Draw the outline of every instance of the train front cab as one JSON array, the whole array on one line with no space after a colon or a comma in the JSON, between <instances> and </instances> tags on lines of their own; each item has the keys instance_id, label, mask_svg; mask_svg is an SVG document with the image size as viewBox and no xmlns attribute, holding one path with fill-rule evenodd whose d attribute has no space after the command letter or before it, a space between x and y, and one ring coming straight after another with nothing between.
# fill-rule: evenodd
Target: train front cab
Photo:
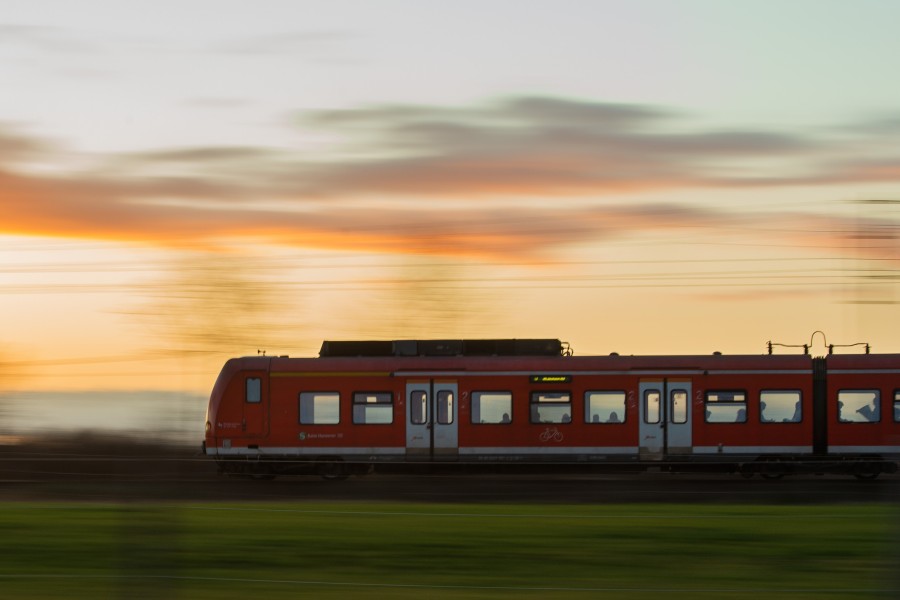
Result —
<instances>
[{"instance_id":1,"label":"train front cab","mask_svg":"<svg viewBox=\"0 0 900 600\"><path fill-rule=\"evenodd\" d=\"M264 357L246 357L228 360L223 367L212 390L207 410L206 434L203 446L204 453L216 457L221 467L227 470L253 470L246 463L248 457L259 458L259 446L265 443L269 430L270 395L269 390L269 359Z\"/></svg>"},{"instance_id":2,"label":"train front cab","mask_svg":"<svg viewBox=\"0 0 900 600\"><path fill-rule=\"evenodd\" d=\"M860 478L872 478L883 472L895 472L900 455L900 355L831 355L826 358L827 370L826 410L827 424L827 453L836 465L836 469L851 473Z\"/></svg>"}]
</instances>

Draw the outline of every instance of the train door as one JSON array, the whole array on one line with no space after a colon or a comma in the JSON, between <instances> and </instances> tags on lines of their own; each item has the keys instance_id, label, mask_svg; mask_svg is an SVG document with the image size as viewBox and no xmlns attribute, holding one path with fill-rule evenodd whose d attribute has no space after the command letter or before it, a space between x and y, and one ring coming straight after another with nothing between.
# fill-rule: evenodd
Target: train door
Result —
<instances>
[{"instance_id":1,"label":"train door","mask_svg":"<svg viewBox=\"0 0 900 600\"><path fill-rule=\"evenodd\" d=\"M422 460L454 460L458 455L458 387L456 382L448 382L429 380L425 381L407 383L406 398L406 430L407 458Z\"/></svg>"},{"instance_id":2,"label":"train door","mask_svg":"<svg viewBox=\"0 0 900 600\"><path fill-rule=\"evenodd\" d=\"M673 455L690 454L692 450L692 438L691 381L686 379L660 379L640 381L639 391L640 395L639 408L640 425L639 429L640 439L639 450L641 458L647 460L661 460Z\"/></svg>"},{"instance_id":3,"label":"train door","mask_svg":"<svg viewBox=\"0 0 900 600\"><path fill-rule=\"evenodd\" d=\"M262 371L245 373L242 408L242 431L245 436L264 436L267 432L267 420L268 394L266 373Z\"/></svg>"}]
</instances>

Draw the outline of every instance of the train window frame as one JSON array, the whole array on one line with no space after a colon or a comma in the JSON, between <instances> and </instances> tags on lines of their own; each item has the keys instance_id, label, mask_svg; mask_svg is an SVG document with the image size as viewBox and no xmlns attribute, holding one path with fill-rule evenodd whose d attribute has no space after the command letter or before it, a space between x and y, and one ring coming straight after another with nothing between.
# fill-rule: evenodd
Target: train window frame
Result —
<instances>
[{"instance_id":1,"label":"train window frame","mask_svg":"<svg viewBox=\"0 0 900 600\"><path fill-rule=\"evenodd\" d=\"M428 391L420 389L409 390L408 399L410 409L409 414L410 425L423 425L427 423L429 418L429 406L430 400ZM414 400L416 395L421 395L421 397Z\"/></svg>"},{"instance_id":2,"label":"train window frame","mask_svg":"<svg viewBox=\"0 0 900 600\"><path fill-rule=\"evenodd\" d=\"M249 404L258 404L262 402L262 377L247 377L245 381L245 402ZM250 387L252 383L254 387Z\"/></svg>"},{"instance_id":3,"label":"train window frame","mask_svg":"<svg viewBox=\"0 0 900 600\"><path fill-rule=\"evenodd\" d=\"M673 387L669 392L669 405L671 408L670 421L672 424L681 425L688 423L689 407L691 399L691 396L689 392L686 388L678 387ZM683 409L676 412L675 407L675 394L680 393L684 395L684 402Z\"/></svg>"},{"instance_id":4,"label":"train window frame","mask_svg":"<svg viewBox=\"0 0 900 600\"><path fill-rule=\"evenodd\" d=\"M845 389L839 389L836 396L836 412L839 424L850 424L855 425L876 424L881 422L881 390L876 388L860 389L862 388L849 388ZM843 407L846 401L849 401L849 396L853 394L868 394L870 393L874 395L874 410L868 410L869 414L872 414L876 418L872 419L866 418L861 409L869 406L868 402L857 409L849 412L852 408L848 408L848 415L853 415L858 414L862 415L863 419L852 418L848 419L844 418L844 414Z\"/></svg>"},{"instance_id":5,"label":"train window frame","mask_svg":"<svg viewBox=\"0 0 900 600\"><path fill-rule=\"evenodd\" d=\"M799 389L765 389L759 391L759 422L766 425L779 424L797 424L803 422L803 392ZM788 407L787 412L782 412L781 407L771 404L777 400L770 398L766 399L766 395L777 395L796 395L796 400L793 401L793 413L790 418L772 419L768 419L764 418L763 405L770 409L774 408L776 413L787 414L792 410Z\"/></svg>"},{"instance_id":6,"label":"train window frame","mask_svg":"<svg viewBox=\"0 0 900 600\"><path fill-rule=\"evenodd\" d=\"M470 393L470 422L475 425L510 425L513 420L513 395L511 391L507 390L478 390ZM499 420L484 420L482 413L482 401L490 397L497 397L498 400L507 400L505 408L496 409L492 407L489 413L492 414L500 413Z\"/></svg>"},{"instance_id":7,"label":"train window frame","mask_svg":"<svg viewBox=\"0 0 900 600\"><path fill-rule=\"evenodd\" d=\"M896 389L898 390L894 390L893 413L893 421L896 423L900 422L900 389Z\"/></svg>"},{"instance_id":8,"label":"train window frame","mask_svg":"<svg viewBox=\"0 0 900 600\"><path fill-rule=\"evenodd\" d=\"M392 425L394 421L394 394L389 391L370 391L366 392L358 391L353 393L352 400L352 421L354 425ZM377 415L384 414L389 416L389 420L369 420L370 413Z\"/></svg>"},{"instance_id":9,"label":"train window frame","mask_svg":"<svg viewBox=\"0 0 900 600\"><path fill-rule=\"evenodd\" d=\"M746 390L740 389L713 389L704 391L704 423L717 425L742 424L746 423L748 419L747 412L747 403L748 394ZM710 417L719 412L726 414L726 411L718 411L719 408L727 408L729 413L734 409L734 418L727 420L710 419ZM714 395L729 395L727 399L710 398ZM740 395L742 399L735 399ZM712 407L716 412L711 412Z\"/></svg>"},{"instance_id":10,"label":"train window frame","mask_svg":"<svg viewBox=\"0 0 900 600\"><path fill-rule=\"evenodd\" d=\"M533 424L569 424L573 421L571 417L572 411L572 392L565 390L541 390L539 391L531 391L530 396L530 422ZM557 411L553 411L549 414L554 415L550 420L543 420L540 408L543 407L564 407L567 412L562 413L559 417L554 416Z\"/></svg>"},{"instance_id":11,"label":"train window frame","mask_svg":"<svg viewBox=\"0 0 900 600\"><path fill-rule=\"evenodd\" d=\"M298 394L298 422L302 425L338 425L341 421L341 397L340 392L334 391L303 391ZM330 401L333 400L337 407L335 420L318 420L316 417L316 404L318 399ZM304 415L308 414L309 410L304 410L304 400L312 400L312 420L304 420Z\"/></svg>"},{"instance_id":12,"label":"train window frame","mask_svg":"<svg viewBox=\"0 0 900 600\"><path fill-rule=\"evenodd\" d=\"M616 425L625 423L628 417L627 404L627 392L624 390L588 390L584 392L584 422L591 425ZM621 403L621 418L614 408L618 410L618 402L615 407L594 405L594 396L614 398L617 403L620 395ZM607 416L606 420L601 420L600 417L605 412ZM612 414L616 414L617 420L611 420Z\"/></svg>"},{"instance_id":13,"label":"train window frame","mask_svg":"<svg viewBox=\"0 0 900 600\"><path fill-rule=\"evenodd\" d=\"M454 422L454 412L455 394L453 390L443 389L439 389L435 395L435 422L439 425L452 425Z\"/></svg>"},{"instance_id":14,"label":"train window frame","mask_svg":"<svg viewBox=\"0 0 900 600\"><path fill-rule=\"evenodd\" d=\"M662 403L663 401L662 394L659 389L649 389L645 390L642 398L644 418L644 424L657 424L661 423L662 415ZM649 399L651 395L656 395L656 405L651 412L651 409Z\"/></svg>"}]
</instances>

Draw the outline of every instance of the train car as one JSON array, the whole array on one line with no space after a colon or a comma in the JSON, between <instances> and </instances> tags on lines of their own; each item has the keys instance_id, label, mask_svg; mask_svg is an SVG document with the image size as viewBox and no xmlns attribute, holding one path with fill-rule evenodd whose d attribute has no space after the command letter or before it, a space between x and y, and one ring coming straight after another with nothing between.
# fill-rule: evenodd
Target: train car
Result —
<instances>
[{"instance_id":1,"label":"train car","mask_svg":"<svg viewBox=\"0 0 900 600\"><path fill-rule=\"evenodd\" d=\"M208 408L204 452L217 460L222 471L260 476L312 472L335 479L381 466L489 466L493 468L660 468L668 470L717 469L776 476L796 472L847 472L864 478L896 470L900 446L900 355L860 355L813 358L808 355L573 356L559 340L405 340L378 342L324 342L319 358L247 357L228 360L213 387Z\"/></svg>"},{"instance_id":2,"label":"train car","mask_svg":"<svg viewBox=\"0 0 900 600\"><path fill-rule=\"evenodd\" d=\"M821 448L831 457L843 462L845 468L860 478L868 478L877 476L885 459L897 461L900 457L900 355L832 355L827 358L827 381L825 413L822 417L826 422L826 448Z\"/></svg>"}]
</instances>

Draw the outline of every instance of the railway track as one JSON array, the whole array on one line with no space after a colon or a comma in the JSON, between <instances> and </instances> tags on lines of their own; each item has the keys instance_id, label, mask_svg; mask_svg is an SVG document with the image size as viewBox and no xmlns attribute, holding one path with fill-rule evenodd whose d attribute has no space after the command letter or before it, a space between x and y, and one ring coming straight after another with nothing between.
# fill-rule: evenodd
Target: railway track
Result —
<instances>
[{"instance_id":1,"label":"railway track","mask_svg":"<svg viewBox=\"0 0 900 600\"><path fill-rule=\"evenodd\" d=\"M314 476L282 477L266 480L220 475L214 462L192 448L163 446L118 439L97 438L88 440L81 438L42 441L16 446L0 446L0 501L252 501L331 501L493 503L788 503L827 504L858 502L900 504L900 474L884 475L873 481L860 481L844 475L800 475L768 480L757 476L749 479L729 473L702 473L684 474L660 472L564 473L470 474L458 472L405 474L379 472L340 481L327 481Z\"/></svg>"},{"instance_id":2,"label":"railway track","mask_svg":"<svg viewBox=\"0 0 900 600\"><path fill-rule=\"evenodd\" d=\"M726 474L693 475L650 472L594 475L476 475L454 474L426 475L375 474L338 481L329 481L310 476L257 480L200 472L196 465L180 470L177 463L164 470L143 466L139 472L129 472L118 468L103 472L68 471L61 469L12 474L4 470L0 475L0 501L29 500L98 501L331 501L489 503L702 503L834 504L863 502L900 505L900 476L892 475L873 481L857 481L851 478L834 476L797 476L776 480L748 479ZM132 468L142 463L128 463Z\"/></svg>"}]
</instances>

